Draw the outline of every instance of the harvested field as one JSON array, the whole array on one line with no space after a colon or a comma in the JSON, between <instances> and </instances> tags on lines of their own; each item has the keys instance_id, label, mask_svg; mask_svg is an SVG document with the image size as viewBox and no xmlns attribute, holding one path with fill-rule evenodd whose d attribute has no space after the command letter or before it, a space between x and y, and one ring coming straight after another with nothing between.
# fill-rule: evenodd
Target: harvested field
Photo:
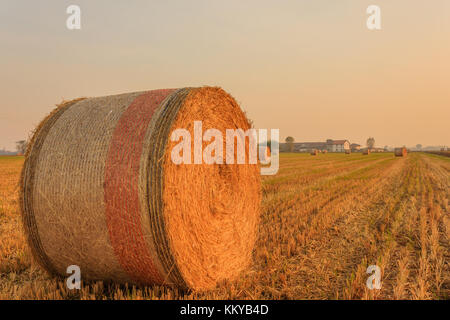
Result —
<instances>
[{"instance_id":1,"label":"harvested field","mask_svg":"<svg viewBox=\"0 0 450 320\"><path fill-rule=\"evenodd\" d=\"M312 157L308 154L281 154L280 169L278 175L263 177L263 193L261 219L252 265L234 282L221 283L217 288L201 293L182 291L159 286L135 287L97 282L84 282L81 290L67 290L64 281L51 278L33 262L21 226L18 201L18 181L24 157L0 157L0 299L261 299L450 299L450 215L449 211L450 175L450 159L439 155L420 153L412 153L406 157L396 157L391 153L372 154L368 157L356 152L350 155L329 153L318 157ZM381 270L381 290L369 290L366 286L368 265L378 265Z\"/></svg>"}]
</instances>

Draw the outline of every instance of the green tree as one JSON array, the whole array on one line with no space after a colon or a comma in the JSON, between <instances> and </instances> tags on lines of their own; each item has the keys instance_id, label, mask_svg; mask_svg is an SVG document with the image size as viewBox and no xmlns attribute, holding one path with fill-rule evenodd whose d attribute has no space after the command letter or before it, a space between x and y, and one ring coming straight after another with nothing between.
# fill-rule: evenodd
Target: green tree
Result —
<instances>
[{"instance_id":1,"label":"green tree","mask_svg":"<svg viewBox=\"0 0 450 320\"><path fill-rule=\"evenodd\" d=\"M368 149L372 149L375 145L375 139L373 137L369 137L366 142L366 144L368 148Z\"/></svg>"},{"instance_id":2,"label":"green tree","mask_svg":"<svg viewBox=\"0 0 450 320\"><path fill-rule=\"evenodd\" d=\"M293 152L294 150L294 141L295 141L293 137L289 136L287 138L286 136L285 142L287 143L289 152Z\"/></svg>"},{"instance_id":3,"label":"green tree","mask_svg":"<svg viewBox=\"0 0 450 320\"><path fill-rule=\"evenodd\" d=\"M22 154L26 154L25 153L27 146L27 141L25 140L20 140L22 141L17 141L16 144L16 148L18 152L18 153Z\"/></svg>"}]
</instances>

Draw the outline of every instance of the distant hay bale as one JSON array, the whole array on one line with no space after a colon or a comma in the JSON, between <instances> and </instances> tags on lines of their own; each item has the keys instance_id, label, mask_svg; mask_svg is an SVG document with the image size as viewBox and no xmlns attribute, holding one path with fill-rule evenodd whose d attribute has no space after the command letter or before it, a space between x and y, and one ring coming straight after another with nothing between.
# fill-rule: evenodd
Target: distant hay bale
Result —
<instances>
[{"instance_id":1,"label":"distant hay bale","mask_svg":"<svg viewBox=\"0 0 450 320\"><path fill-rule=\"evenodd\" d=\"M318 155L318 150L314 149L311 151L311 155L315 155L314 156Z\"/></svg>"},{"instance_id":2,"label":"distant hay bale","mask_svg":"<svg viewBox=\"0 0 450 320\"><path fill-rule=\"evenodd\" d=\"M345 150L345 154L351 154L351 151L349 150Z\"/></svg>"},{"instance_id":3,"label":"distant hay bale","mask_svg":"<svg viewBox=\"0 0 450 320\"><path fill-rule=\"evenodd\" d=\"M370 150L368 149L366 149L363 151L363 155L369 155L370 154Z\"/></svg>"},{"instance_id":4,"label":"distant hay bale","mask_svg":"<svg viewBox=\"0 0 450 320\"><path fill-rule=\"evenodd\" d=\"M259 164L234 164L174 164L171 160L171 149L180 142L169 139L174 129L185 128L193 136L194 120L203 121L203 131L214 128L222 132L228 129L250 129L249 121L234 99L220 88L203 87L159 90L69 101L58 106L37 128L28 148L21 179L21 209L25 232L34 257L43 268L53 275L67 276L66 270L69 265L79 265L84 280L90 279L147 285L154 284L169 285L200 290L212 288L220 281L235 278L250 263L258 224L261 192ZM203 148L210 144L203 141Z\"/></svg>"},{"instance_id":5,"label":"distant hay bale","mask_svg":"<svg viewBox=\"0 0 450 320\"><path fill-rule=\"evenodd\" d=\"M401 147L399 148L395 148L394 151L395 156L399 157L403 157L407 156L407 149L405 147Z\"/></svg>"},{"instance_id":6,"label":"distant hay bale","mask_svg":"<svg viewBox=\"0 0 450 320\"><path fill-rule=\"evenodd\" d=\"M326 154L328 152L325 148L323 151L322 149L322 153Z\"/></svg>"}]
</instances>

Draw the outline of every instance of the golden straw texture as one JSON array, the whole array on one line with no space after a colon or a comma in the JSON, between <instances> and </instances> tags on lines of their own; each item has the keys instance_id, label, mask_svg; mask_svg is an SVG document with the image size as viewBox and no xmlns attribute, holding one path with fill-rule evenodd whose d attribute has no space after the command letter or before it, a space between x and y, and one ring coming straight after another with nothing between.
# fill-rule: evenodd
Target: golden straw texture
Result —
<instances>
[{"instance_id":1,"label":"golden straw texture","mask_svg":"<svg viewBox=\"0 0 450 320\"><path fill-rule=\"evenodd\" d=\"M21 202L24 227L34 256L41 266L51 274L65 276L67 266L77 265L81 268L83 280L96 279L124 283L173 285L200 290L212 288L219 281L235 278L249 263L256 236L261 195L259 164L174 164L170 158L171 150L175 143L170 140L171 133L178 128L185 128L193 135L193 121L203 121L203 132L212 127L222 131L225 143L225 129L250 129L249 121L234 99L220 88L203 87L199 88L167 89L75 100L61 105L40 124L31 141L22 173Z\"/></svg>"}]
</instances>

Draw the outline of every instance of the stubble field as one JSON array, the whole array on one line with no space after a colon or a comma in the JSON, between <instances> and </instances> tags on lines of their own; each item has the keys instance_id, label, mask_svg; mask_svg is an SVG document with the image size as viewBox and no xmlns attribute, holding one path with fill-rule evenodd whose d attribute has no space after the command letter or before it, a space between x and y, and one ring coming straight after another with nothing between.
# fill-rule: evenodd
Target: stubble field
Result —
<instances>
[{"instance_id":1,"label":"stubble field","mask_svg":"<svg viewBox=\"0 0 450 320\"><path fill-rule=\"evenodd\" d=\"M181 292L175 289L156 286L150 287L136 287L95 282L83 283L81 290L68 290L63 279L52 279L33 262L22 229L18 201L18 182L24 157L0 157L0 299L450 299L450 215L449 211L450 175L450 158L425 153L413 153L404 158L395 158L392 153L363 155L329 154L314 156L307 154L282 154L280 172L276 175L263 178L263 198L259 236L253 255L252 265L236 281L219 284L215 290L204 292ZM369 276L366 272L368 265L377 265L381 270L381 290L369 290L365 284Z\"/></svg>"}]
</instances>

